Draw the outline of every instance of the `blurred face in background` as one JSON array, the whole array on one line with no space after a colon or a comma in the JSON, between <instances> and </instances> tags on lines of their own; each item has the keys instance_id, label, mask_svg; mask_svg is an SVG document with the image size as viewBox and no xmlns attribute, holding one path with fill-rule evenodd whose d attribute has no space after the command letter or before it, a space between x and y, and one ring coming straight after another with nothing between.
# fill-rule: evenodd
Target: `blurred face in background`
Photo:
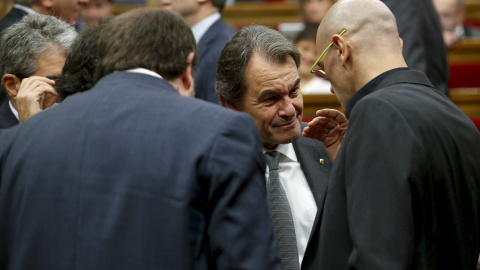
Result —
<instances>
[{"instance_id":1,"label":"blurred face in background","mask_svg":"<svg viewBox=\"0 0 480 270\"><path fill-rule=\"evenodd\" d=\"M299 69L301 75L302 74L311 74L313 77L313 74L309 71L311 66L313 66L313 65L317 59L318 56L316 50L316 45L314 40L308 39L301 39L295 43L295 45L298 49L301 55L301 61Z\"/></svg>"},{"instance_id":2,"label":"blurred face in background","mask_svg":"<svg viewBox=\"0 0 480 270\"><path fill-rule=\"evenodd\" d=\"M453 32L457 25L461 25L463 20L462 13L463 8L459 4L458 0L433 0L434 6L439 16L442 27L444 31Z\"/></svg>"},{"instance_id":3,"label":"blurred face in background","mask_svg":"<svg viewBox=\"0 0 480 270\"><path fill-rule=\"evenodd\" d=\"M102 20L112 15L114 10L113 0L90 0L90 2L82 7L80 11L80 15L85 22L89 27L98 24Z\"/></svg>"},{"instance_id":4,"label":"blurred face in background","mask_svg":"<svg viewBox=\"0 0 480 270\"><path fill-rule=\"evenodd\" d=\"M89 0L52 0L48 6L49 14L57 17L62 19L73 26L79 15L80 10L83 5L87 5L89 2Z\"/></svg>"},{"instance_id":5,"label":"blurred face in background","mask_svg":"<svg viewBox=\"0 0 480 270\"><path fill-rule=\"evenodd\" d=\"M185 19L191 16L196 13L199 7L198 0L162 0L162 7L163 9L167 9L177 13L178 14Z\"/></svg>"},{"instance_id":6,"label":"blurred face in background","mask_svg":"<svg viewBox=\"0 0 480 270\"><path fill-rule=\"evenodd\" d=\"M301 9L304 16L304 18L305 22L313 24L319 24L331 6L333 5L334 1L332 0L303 0L301 3Z\"/></svg>"}]
</instances>

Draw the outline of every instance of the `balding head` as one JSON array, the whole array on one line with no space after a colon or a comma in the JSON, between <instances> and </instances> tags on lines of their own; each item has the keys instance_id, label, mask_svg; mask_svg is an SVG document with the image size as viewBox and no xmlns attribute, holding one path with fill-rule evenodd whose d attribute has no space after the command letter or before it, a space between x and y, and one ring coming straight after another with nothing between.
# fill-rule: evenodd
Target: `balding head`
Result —
<instances>
[{"instance_id":1,"label":"balding head","mask_svg":"<svg viewBox=\"0 0 480 270\"><path fill-rule=\"evenodd\" d=\"M342 0L333 5L322 21L317 34L317 50L320 54L332 41L334 43L319 63L319 67L324 67L326 73L332 84L333 89L343 106L348 101L354 93L369 81L384 72L394 68L406 66L402 53L402 42L399 36L394 15L384 3L378 0ZM341 37L339 34L343 29L347 30Z\"/></svg>"}]
</instances>

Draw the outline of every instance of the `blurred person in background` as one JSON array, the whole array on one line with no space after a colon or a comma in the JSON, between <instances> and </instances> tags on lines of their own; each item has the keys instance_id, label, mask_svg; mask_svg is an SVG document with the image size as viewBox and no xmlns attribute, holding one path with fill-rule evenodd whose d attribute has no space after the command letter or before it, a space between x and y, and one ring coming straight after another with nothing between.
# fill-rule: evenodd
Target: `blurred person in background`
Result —
<instances>
[{"instance_id":1,"label":"blurred person in background","mask_svg":"<svg viewBox=\"0 0 480 270\"><path fill-rule=\"evenodd\" d=\"M328 11L330 7L334 4L336 0L301 0L298 2L301 13L301 22L293 23L290 22L286 23L280 23L278 26L278 30L284 34L288 39L294 40L301 31L310 27L317 28L325 15Z\"/></svg>"},{"instance_id":2,"label":"blurred person in background","mask_svg":"<svg viewBox=\"0 0 480 270\"><path fill-rule=\"evenodd\" d=\"M89 0L18 0L14 0L14 6L7 15L0 20L0 37L2 34L3 30L22 19L26 14L42 14L55 16L65 21L71 25L74 25L79 15L80 7L85 4L88 4ZM7 98L3 85L0 88L0 104ZM0 48L3 46L0 42Z\"/></svg>"},{"instance_id":3,"label":"blurred person in background","mask_svg":"<svg viewBox=\"0 0 480 270\"><path fill-rule=\"evenodd\" d=\"M96 25L102 20L112 15L114 11L115 6L114 5L114 0L92 0L87 4L82 6L80 10L80 17L77 21L76 26L77 30L82 30L89 27Z\"/></svg>"},{"instance_id":4,"label":"blurred person in background","mask_svg":"<svg viewBox=\"0 0 480 270\"><path fill-rule=\"evenodd\" d=\"M426 74L428 78L436 88L449 97L448 78L449 80L449 69L447 61L447 53L446 48L443 44L442 30L438 16L434 8L431 0L382 0L392 12L396 19L399 34L403 41L403 55L407 63L408 67L416 69Z\"/></svg>"},{"instance_id":5,"label":"blurred person in background","mask_svg":"<svg viewBox=\"0 0 480 270\"><path fill-rule=\"evenodd\" d=\"M60 75L71 46L77 35L73 27L61 20L47 15L32 14L24 17L17 23L8 28L4 31L0 41L4 46L0 47L0 74L7 93L9 98L0 105L0 128L8 128L19 123L20 117L18 113L19 107L18 99L22 99L25 92L29 92L27 89L38 91L37 100L41 103L40 108L44 109L54 104L57 100L57 95L53 87L55 83L52 78Z\"/></svg>"},{"instance_id":6,"label":"blurred person in background","mask_svg":"<svg viewBox=\"0 0 480 270\"><path fill-rule=\"evenodd\" d=\"M299 51L301 55L301 59L299 68L300 84L300 88L303 94L331 94L330 89L331 85L329 81L325 79L321 79L317 78L314 74L309 71L311 66L313 66L318 56L316 49L316 37L317 27L309 26L298 34L294 41L294 45L296 46Z\"/></svg>"},{"instance_id":7,"label":"blurred person in background","mask_svg":"<svg viewBox=\"0 0 480 270\"><path fill-rule=\"evenodd\" d=\"M469 38L473 37L478 38L480 37L480 29L479 27L464 25L466 17L466 10L463 0L433 0L434 5L440 19L441 24L443 31L443 37L445 44L448 48L452 48L456 44L463 38Z\"/></svg>"},{"instance_id":8,"label":"blurred person in background","mask_svg":"<svg viewBox=\"0 0 480 270\"><path fill-rule=\"evenodd\" d=\"M195 38L198 46L199 54L199 61L195 78L195 97L220 105L220 101L215 91L215 80L217 68L217 63L221 52L225 45L235 34L235 30L229 27L223 20L220 14L225 6L225 0L162 0L162 8L174 11L182 17L192 29Z\"/></svg>"}]
</instances>

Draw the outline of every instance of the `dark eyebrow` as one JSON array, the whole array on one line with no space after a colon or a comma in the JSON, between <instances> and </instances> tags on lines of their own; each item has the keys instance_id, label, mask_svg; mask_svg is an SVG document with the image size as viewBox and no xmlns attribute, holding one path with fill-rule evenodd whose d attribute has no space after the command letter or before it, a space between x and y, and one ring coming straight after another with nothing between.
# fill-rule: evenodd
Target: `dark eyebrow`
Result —
<instances>
[{"instance_id":1,"label":"dark eyebrow","mask_svg":"<svg viewBox=\"0 0 480 270\"><path fill-rule=\"evenodd\" d=\"M299 77L295 82L292 88L290 89L294 89L299 87L301 79Z\"/></svg>"},{"instance_id":2,"label":"dark eyebrow","mask_svg":"<svg viewBox=\"0 0 480 270\"><path fill-rule=\"evenodd\" d=\"M263 92L262 92L260 96L259 95L259 100L261 100L267 96L272 95L278 94L276 93L279 91L271 90L267 90Z\"/></svg>"}]
</instances>

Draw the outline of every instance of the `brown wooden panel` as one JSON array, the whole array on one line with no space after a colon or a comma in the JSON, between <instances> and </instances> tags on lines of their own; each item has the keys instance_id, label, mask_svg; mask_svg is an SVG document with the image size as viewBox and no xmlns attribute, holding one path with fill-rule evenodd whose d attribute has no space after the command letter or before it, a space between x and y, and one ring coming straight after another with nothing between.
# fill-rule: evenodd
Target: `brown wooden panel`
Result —
<instances>
[{"instance_id":1,"label":"brown wooden panel","mask_svg":"<svg viewBox=\"0 0 480 270\"><path fill-rule=\"evenodd\" d=\"M237 3L224 9L222 15L225 21L231 25L239 27L252 24L262 24L273 28L282 22L301 22L301 16L298 4L283 2L271 2L269 3L255 2L253 3Z\"/></svg>"},{"instance_id":2,"label":"brown wooden panel","mask_svg":"<svg viewBox=\"0 0 480 270\"><path fill-rule=\"evenodd\" d=\"M448 58L450 63L480 63L480 39L464 39L453 49L449 50L448 54Z\"/></svg>"},{"instance_id":3,"label":"brown wooden panel","mask_svg":"<svg viewBox=\"0 0 480 270\"><path fill-rule=\"evenodd\" d=\"M1 1L5 3L2 3L0 6L0 18L2 18L10 11L13 6L13 1L11 0L3 0Z\"/></svg>"}]
</instances>

